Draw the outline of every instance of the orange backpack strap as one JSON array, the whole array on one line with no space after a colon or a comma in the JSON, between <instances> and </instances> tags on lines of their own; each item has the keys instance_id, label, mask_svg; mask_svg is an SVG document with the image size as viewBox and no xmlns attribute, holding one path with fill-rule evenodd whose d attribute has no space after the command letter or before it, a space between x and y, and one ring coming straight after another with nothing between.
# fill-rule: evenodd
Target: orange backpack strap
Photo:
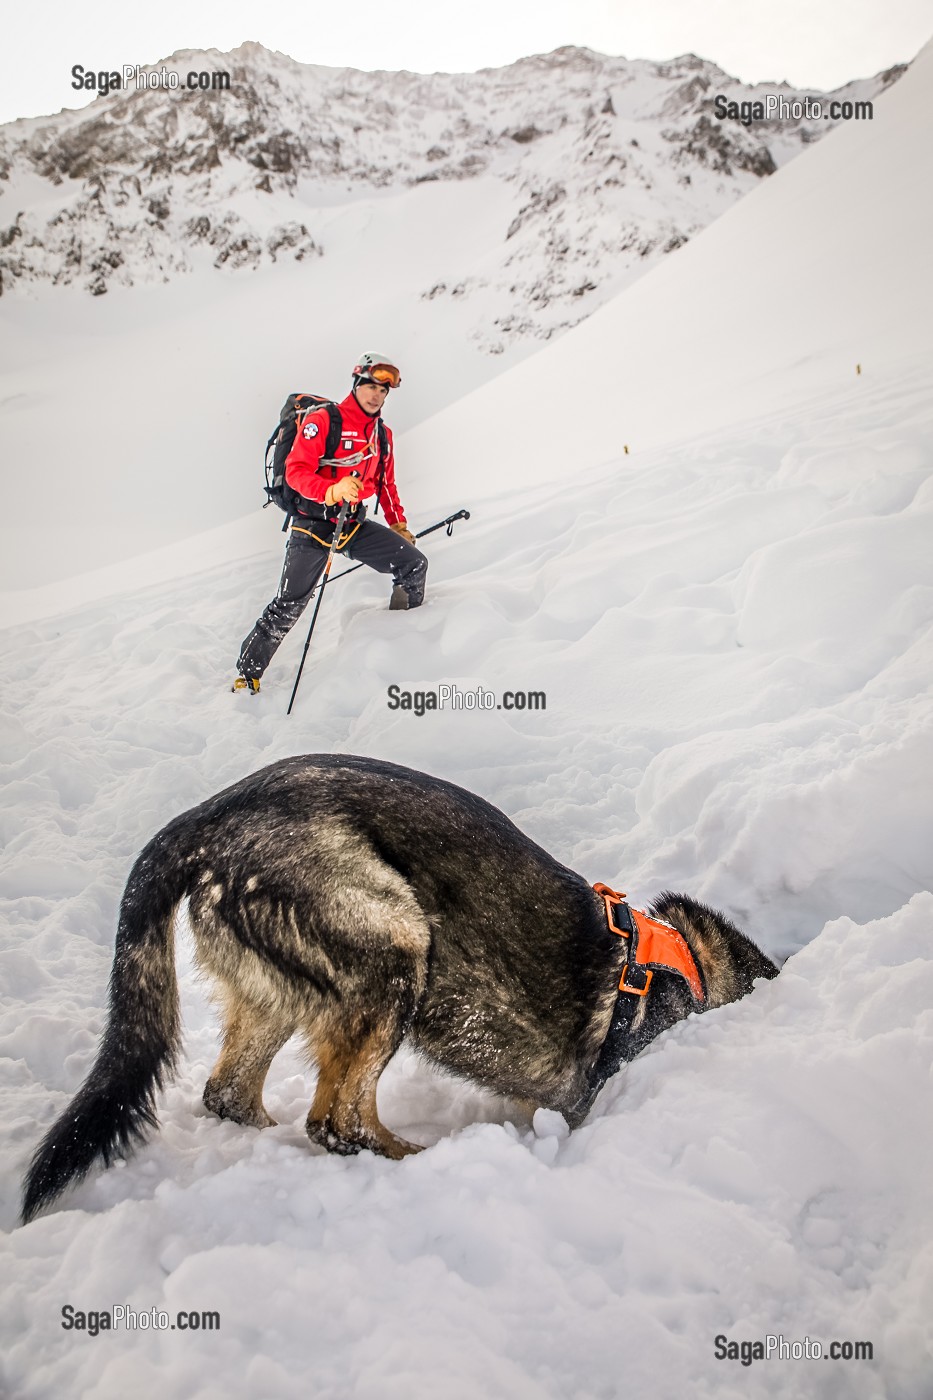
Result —
<instances>
[{"instance_id":1,"label":"orange backpack strap","mask_svg":"<svg viewBox=\"0 0 933 1400\"><path fill-rule=\"evenodd\" d=\"M696 1003L702 1006L706 1000L703 984L694 956L682 934L672 926L630 906L624 894L613 890L599 882L592 887L604 902L609 930L629 940L629 957L623 969L619 989L640 996L646 996L655 970L675 972L685 980Z\"/></svg>"}]
</instances>

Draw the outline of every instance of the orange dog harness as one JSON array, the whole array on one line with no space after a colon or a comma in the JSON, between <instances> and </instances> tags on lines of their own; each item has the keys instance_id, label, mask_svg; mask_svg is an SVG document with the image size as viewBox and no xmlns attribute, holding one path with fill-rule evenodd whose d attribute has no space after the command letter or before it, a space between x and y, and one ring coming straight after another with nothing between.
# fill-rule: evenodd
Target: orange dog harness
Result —
<instances>
[{"instance_id":1,"label":"orange dog harness","mask_svg":"<svg viewBox=\"0 0 933 1400\"><path fill-rule=\"evenodd\" d=\"M672 926L628 905L624 893L617 892L602 883L595 883L594 890L604 901L608 927L614 933L629 940L628 959L623 967L619 989L637 996L647 996L655 970L675 972L687 982L696 1003L702 1006L706 1000L701 977L694 957L683 935Z\"/></svg>"}]
</instances>

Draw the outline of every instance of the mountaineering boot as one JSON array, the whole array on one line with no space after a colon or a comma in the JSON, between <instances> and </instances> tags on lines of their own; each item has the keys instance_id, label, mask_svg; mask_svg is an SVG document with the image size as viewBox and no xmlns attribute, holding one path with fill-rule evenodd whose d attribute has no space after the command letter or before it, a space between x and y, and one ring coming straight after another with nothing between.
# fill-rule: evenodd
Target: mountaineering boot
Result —
<instances>
[{"instance_id":1,"label":"mountaineering boot","mask_svg":"<svg viewBox=\"0 0 933 1400\"><path fill-rule=\"evenodd\" d=\"M238 675L235 679L231 688L232 692L247 692L253 695L258 694L260 690L260 682L258 678Z\"/></svg>"},{"instance_id":2,"label":"mountaineering boot","mask_svg":"<svg viewBox=\"0 0 933 1400\"><path fill-rule=\"evenodd\" d=\"M391 596L389 606L389 610L408 610L409 606L409 595L405 588L400 584L395 584Z\"/></svg>"}]
</instances>

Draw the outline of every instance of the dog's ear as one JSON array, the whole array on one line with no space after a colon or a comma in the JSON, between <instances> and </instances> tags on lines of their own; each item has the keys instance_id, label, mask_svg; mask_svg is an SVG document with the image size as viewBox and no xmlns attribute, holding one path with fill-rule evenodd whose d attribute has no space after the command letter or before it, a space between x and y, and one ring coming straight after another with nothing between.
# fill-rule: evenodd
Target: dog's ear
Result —
<instances>
[{"instance_id":1,"label":"dog's ear","mask_svg":"<svg viewBox=\"0 0 933 1400\"><path fill-rule=\"evenodd\" d=\"M652 903L650 913L673 925L683 936L697 961L706 992L708 1010L737 1000L751 991L756 977L772 978L778 974L778 968L763 952L722 913L687 896L666 891Z\"/></svg>"}]
</instances>

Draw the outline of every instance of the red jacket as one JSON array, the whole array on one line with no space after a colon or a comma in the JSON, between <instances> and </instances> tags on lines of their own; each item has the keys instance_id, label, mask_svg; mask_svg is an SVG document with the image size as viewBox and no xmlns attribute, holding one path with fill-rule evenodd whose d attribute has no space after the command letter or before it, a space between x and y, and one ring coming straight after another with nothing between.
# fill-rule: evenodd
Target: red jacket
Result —
<instances>
[{"instance_id":1,"label":"red jacket","mask_svg":"<svg viewBox=\"0 0 933 1400\"><path fill-rule=\"evenodd\" d=\"M334 468L320 465L324 452L330 419L325 408L309 415L298 432L286 462L285 478L289 486L303 497L323 504L326 492L331 485L355 470L360 477L360 500L377 495L381 474L384 482L379 498L388 524L392 525L406 518L399 499L395 482L393 436L386 426L387 456L381 468L379 461L378 416L367 415L352 393L338 405L342 423L342 432L333 460L352 457L363 449L368 454L360 465Z\"/></svg>"}]
</instances>

